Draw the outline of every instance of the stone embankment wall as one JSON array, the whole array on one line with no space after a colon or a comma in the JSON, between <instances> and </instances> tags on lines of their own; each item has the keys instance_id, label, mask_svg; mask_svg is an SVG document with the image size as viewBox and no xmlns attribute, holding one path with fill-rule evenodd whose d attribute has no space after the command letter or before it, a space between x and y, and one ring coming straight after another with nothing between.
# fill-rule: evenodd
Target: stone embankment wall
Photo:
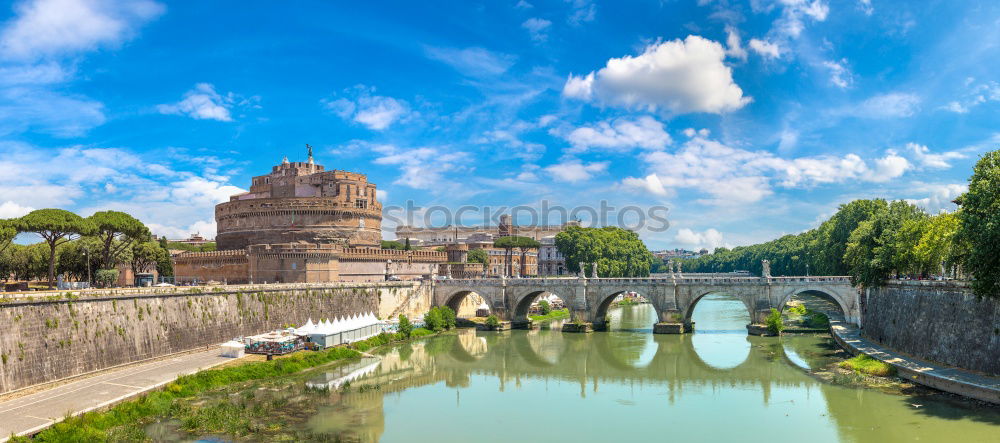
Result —
<instances>
[{"instance_id":1,"label":"stone embankment wall","mask_svg":"<svg viewBox=\"0 0 1000 443\"><path fill-rule=\"evenodd\" d=\"M75 298L67 298L68 292L16 299L6 298L0 305L0 368L0 393L126 364L219 344L235 337L256 334L293 324L300 325L310 317L315 320L372 311L384 319L401 313L416 317L428 309L432 299L429 285L405 282L387 282L378 284L272 285L156 289L156 290L76 292Z\"/></svg>"},{"instance_id":2,"label":"stone embankment wall","mask_svg":"<svg viewBox=\"0 0 1000 443\"><path fill-rule=\"evenodd\" d=\"M872 288L865 291L862 302L862 334L868 338L900 352L924 359L985 373L1000 377L1000 298L976 297L967 284L956 282L904 281L892 282L882 288Z\"/></svg>"}]
</instances>

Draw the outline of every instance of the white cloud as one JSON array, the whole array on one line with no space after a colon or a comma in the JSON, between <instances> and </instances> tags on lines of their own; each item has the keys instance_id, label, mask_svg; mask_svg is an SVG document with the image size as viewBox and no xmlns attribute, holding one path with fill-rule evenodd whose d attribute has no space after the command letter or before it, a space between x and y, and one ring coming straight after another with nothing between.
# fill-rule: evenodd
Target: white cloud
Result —
<instances>
[{"instance_id":1,"label":"white cloud","mask_svg":"<svg viewBox=\"0 0 1000 443\"><path fill-rule=\"evenodd\" d=\"M870 16L873 14L874 10L870 0L859 0L858 7L862 10L864 14Z\"/></svg>"},{"instance_id":2,"label":"white cloud","mask_svg":"<svg viewBox=\"0 0 1000 443\"><path fill-rule=\"evenodd\" d=\"M530 18L522 23L522 27L529 31L528 32L533 40L541 42L545 41L548 37L547 32L552 23L548 20L537 18Z\"/></svg>"},{"instance_id":3,"label":"white cloud","mask_svg":"<svg viewBox=\"0 0 1000 443\"><path fill-rule=\"evenodd\" d=\"M689 36L684 40L675 40L649 45L641 55L610 59L604 68L583 76L570 76L564 84L563 96L585 100L596 100L600 103L629 109L660 110L678 114L695 112L724 113L739 109L751 101L733 80L731 70L724 62L726 52L721 44L698 36Z\"/></svg>"},{"instance_id":4,"label":"white cloud","mask_svg":"<svg viewBox=\"0 0 1000 443\"><path fill-rule=\"evenodd\" d=\"M785 35L790 38L797 38L805 28L803 18L806 17L819 22L825 21L829 13L829 6L821 0L815 0L811 2L807 0L777 0L782 7L782 16L774 23L774 31Z\"/></svg>"},{"instance_id":5,"label":"white cloud","mask_svg":"<svg viewBox=\"0 0 1000 443\"><path fill-rule=\"evenodd\" d=\"M972 108L988 101L1000 101L1000 83L994 81L972 85L976 79L970 77L966 81L966 87L971 86L962 99L952 101L941 108L956 113L964 114L970 112Z\"/></svg>"},{"instance_id":6,"label":"white cloud","mask_svg":"<svg viewBox=\"0 0 1000 443\"><path fill-rule=\"evenodd\" d=\"M322 103L329 109L343 119L359 123L373 130L384 130L397 121L405 120L415 115L406 101L385 96L374 95L375 89L360 85L344 91L354 96L350 98L341 98L334 100L323 100Z\"/></svg>"},{"instance_id":7,"label":"white cloud","mask_svg":"<svg viewBox=\"0 0 1000 443\"><path fill-rule=\"evenodd\" d=\"M727 45L726 54L732 57L743 60L747 60L747 52L742 46L740 37L735 27L729 26L726 27L727 39L726 38Z\"/></svg>"},{"instance_id":8,"label":"white cloud","mask_svg":"<svg viewBox=\"0 0 1000 443\"><path fill-rule=\"evenodd\" d=\"M582 151L592 148L597 148L621 151L639 148L655 150L664 148L672 143L670 135L666 132L663 124L650 116L642 116L635 119L620 118L600 122L593 126L588 126L577 128L564 135L565 139L572 144L574 151Z\"/></svg>"},{"instance_id":9,"label":"white cloud","mask_svg":"<svg viewBox=\"0 0 1000 443\"><path fill-rule=\"evenodd\" d=\"M156 2L145 0L117 1L85 0L25 0L14 6L15 18L6 24L0 34L0 54L12 59L33 59L51 55L65 54L94 49L101 46L117 45L134 32L135 28L163 13L164 7Z\"/></svg>"},{"instance_id":10,"label":"white cloud","mask_svg":"<svg viewBox=\"0 0 1000 443\"><path fill-rule=\"evenodd\" d=\"M610 163L606 162L595 162L586 164L574 159L570 159L560 163L545 167L544 170L550 173L553 178L558 181L574 183L588 180L592 178L594 174L600 173L605 171Z\"/></svg>"},{"instance_id":11,"label":"white cloud","mask_svg":"<svg viewBox=\"0 0 1000 443\"><path fill-rule=\"evenodd\" d=\"M504 73L513 66L516 61L516 57L511 55L492 52L483 48L475 47L462 49L426 47L425 51L428 57L447 64L466 76L480 78L496 77Z\"/></svg>"},{"instance_id":12,"label":"white cloud","mask_svg":"<svg viewBox=\"0 0 1000 443\"><path fill-rule=\"evenodd\" d=\"M376 156L373 163L381 165L389 165L397 167L401 174L393 183L415 188L434 191L443 190L454 193L455 184L445 176L445 173L462 171L467 169L465 165L468 161L468 154L460 151L449 151L442 148L425 147L417 148L403 148L388 144L372 144L365 142L355 141L355 148L368 149Z\"/></svg>"},{"instance_id":13,"label":"white cloud","mask_svg":"<svg viewBox=\"0 0 1000 443\"><path fill-rule=\"evenodd\" d=\"M963 154L956 151L945 152L940 154L933 154L927 146L914 143L907 143L906 148L911 154L916 164L920 167L934 169L946 169L951 167L950 160L961 159L967 157Z\"/></svg>"},{"instance_id":14,"label":"white cloud","mask_svg":"<svg viewBox=\"0 0 1000 443\"><path fill-rule=\"evenodd\" d=\"M854 153L839 157L826 155L794 158L783 158L766 151L751 151L731 147L696 134L676 152L656 151L639 156L655 179L648 175L644 178L625 178L620 185L632 189L642 189L655 195L668 195L678 188L695 189L707 197L699 202L715 205L737 205L757 202L774 193L774 188L808 188L823 184L853 182L885 182L898 178L913 167L907 159L890 150L882 157L866 161Z\"/></svg>"},{"instance_id":15,"label":"white cloud","mask_svg":"<svg viewBox=\"0 0 1000 443\"><path fill-rule=\"evenodd\" d=\"M72 210L84 216L100 210L120 210L132 214L148 225L155 234L176 237L188 234L196 222L210 218L216 204L243 190L228 183L228 178L209 173L211 161L193 164L206 169L199 172L177 169L170 162L176 161L181 168L190 168L193 163L185 159L173 159L170 150L158 151L156 157L147 159L126 149L108 148L71 147L58 149L36 148L26 144L0 144L0 148L6 155L0 161L0 206L0 212L8 215L32 208L58 207ZM208 237L214 236L215 232L206 228L199 231Z\"/></svg>"},{"instance_id":16,"label":"white cloud","mask_svg":"<svg viewBox=\"0 0 1000 443\"><path fill-rule=\"evenodd\" d=\"M241 100L232 93L223 96L216 92L214 86L208 83L199 83L191 90L186 92L182 100L173 104L162 104L157 106L157 111L163 114L185 115L197 119L214 120L228 122L233 120L230 111L234 105L247 103L257 99Z\"/></svg>"},{"instance_id":17,"label":"white cloud","mask_svg":"<svg viewBox=\"0 0 1000 443\"><path fill-rule=\"evenodd\" d=\"M846 60L842 60L840 61L823 61L822 66L829 70L830 78L831 83L841 88L846 88L853 83L853 77L850 71L846 65Z\"/></svg>"},{"instance_id":18,"label":"white cloud","mask_svg":"<svg viewBox=\"0 0 1000 443\"><path fill-rule=\"evenodd\" d=\"M705 248L713 252L718 247L723 246L724 242L722 233L712 227L702 232L696 232L688 228L680 228L674 238L674 241L688 248L697 249Z\"/></svg>"},{"instance_id":19,"label":"white cloud","mask_svg":"<svg viewBox=\"0 0 1000 443\"><path fill-rule=\"evenodd\" d=\"M927 185L917 186L917 192L925 192L929 194L927 197L916 199L907 199L906 201L921 207L931 214L937 214L943 211L951 212L956 210L958 206L953 203L953 200L968 190L967 184L936 184L934 185Z\"/></svg>"},{"instance_id":20,"label":"white cloud","mask_svg":"<svg viewBox=\"0 0 1000 443\"><path fill-rule=\"evenodd\" d=\"M793 129L787 128L782 130L779 136L779 143L778 150L781 152L786 153L794 151L798 144L799 132Z\"/></svg>"},{"instance_id":21,"label":"white cloud","mask_svg":"<svg viewBox=\"0 0 1000 443\"><path fill-rule=\"evenodd\" d=\"M777 43L773 43L766 40L762 40L754 38L750 40L749 45L750 49L756 53L766 58L780 58L781 52L781 48Z\"/></svg>"},{"instance_id":22,"label":"white cloud","mask_svg":"<svg viewBox=\"0 0 1000 443\"><path fill-rule=\"evenodd\" d=\"M874 96L866 100L859 105L854 113L858 116L874 118L890 118L909 117L915 114L919 109L921 98L915 94L894 92Z\"/></svg>"},{"instance_id":23,"label":"white cloud","mask_svg":"<svg viewBox=\"0 0 1000 443\"><path fill-rule=\"evenodd\" d=\"M12 201L4 201L0 206L0 219L7 219L21 217L36 209L29 206L23 206Z\"/></svg>"},{"instance_id":24,"label":"white cloud","mask_svg":"<svg viewBox=\"0 0 1000 443\"><path fill-rule=\"evenodd\" d=\"M592 22L596 17L596 5L590 0L566 0L571 6L571 13L567 20L571 25L580 25L586 22Z\"/></svg>"},{"instance_id":25,"label":"white cloud","mask_svg":"<svg viewBox=\"0 0 1000 443\"><path fill-rule=\"evenodd\" d=\"M516 3L515 8L522 9L530 9L534 7L532 4L524 0L519 0L517 4Z\"/></svg>"},{"instance_id":26,"label":"white cloud","mask_svg":"<svg viewBox=\"0 0 1000 443\"><path fill-rule=\"evenodd\" d=\"M656 174L651 174L643 178L626 177L621 183L625 189L637 190L641 190L657 196L668 196L673 194L665 187Z\"/></svg>"}]
</instances>

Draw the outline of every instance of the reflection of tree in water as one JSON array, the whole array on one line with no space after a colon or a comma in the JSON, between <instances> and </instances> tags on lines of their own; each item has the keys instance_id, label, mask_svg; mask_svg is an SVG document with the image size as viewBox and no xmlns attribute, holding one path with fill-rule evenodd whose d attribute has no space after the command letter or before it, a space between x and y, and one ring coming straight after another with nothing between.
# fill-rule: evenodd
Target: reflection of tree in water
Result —
<instances>
[{"instance_id":1,"label":"reflection of tree in water","mask_svg":"<svg viewBox=\"0 0 1000 443\"><path fill-rule=\"evenodd\" d=\"M566 344L562 331L541 329L542 330L528 331L526 335L528 344L531 348L532 352L542 360L551 365L558 364L560 358L565 351Z\"/></svg>"},{"instance_id":2,"label":"reflection of tree in water","mask_svg":"<svg viewBox=\"0 0 1000 443\"><path fill-rule=\"evenodd\" d=\"M368 442L379 440L384 431L385 421L383 406L383 394L377 390L362 392L355 389L346 393L333 392L326 405L319 408L316 414L309 419L305 428L313 434L309 440L348 441Z\"/></svg>"}]
</instances>

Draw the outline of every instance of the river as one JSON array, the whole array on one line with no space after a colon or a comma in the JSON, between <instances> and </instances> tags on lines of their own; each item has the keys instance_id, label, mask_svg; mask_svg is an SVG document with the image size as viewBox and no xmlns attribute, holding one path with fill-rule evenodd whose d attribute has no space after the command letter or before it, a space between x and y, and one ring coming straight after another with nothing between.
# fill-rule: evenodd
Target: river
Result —
<instances>
[{"instance_id":1,"label":"river","mask_svg":"<svg viewBox=\"0 0 1000 443\"><path fill-rule=\"evenodd\" d=\"M853 388L822 381L810 373L837 358L837 349L828 336L747 337L747 314L741 302L711 295L699 303L694 314L695 333L687 335L652 335L656 314L649 305L625 306L611 311L611 331L574 335L553 330L486 332L467 330L380 350L378 355L331 368L320 368L292 378L241 387L197 402L232 401L236 397L272 406L268 419L278 424L251 437L264 440L277 439L405 442L620 441L682 441L753 442L796 441L819 442L892 442L897 441L1000 442L1000 408L985 407L944 395L887 393L873 388ZM178 424L160 423L146 431L157 440L189 439Z\"/></svg>"}]
</instances>

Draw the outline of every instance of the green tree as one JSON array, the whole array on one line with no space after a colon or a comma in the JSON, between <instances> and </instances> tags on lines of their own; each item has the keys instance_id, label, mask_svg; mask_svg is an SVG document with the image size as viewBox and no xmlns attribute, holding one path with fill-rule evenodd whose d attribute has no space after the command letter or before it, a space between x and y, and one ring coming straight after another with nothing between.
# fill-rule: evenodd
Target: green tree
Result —
<instances>
[{"instance_id":1,"label":"green tree","mask_svg":"<svg viewBox=\"0 0 1000 443\"><path fill-rule=\"evenodd\" d=\"M537 251L541 246L540 242L528 237L517 237L517 246L520 252L520 266L519 275L521 276L528 275L527 262L526 260L527 252L533 249ZM537 261L536 259L536 275L537 273Z\"/></svg>"},{"instance_id":2,"label":"green tree","mask_svg":"<svg viewBox=\"0 0 1000 443\"><path fill-rule=\"evenodd\" d=\"M33 232L41 236L49 248L48 283L50 289L54 287L55 275L56 249L59 245L83 235L94 233L94 228L90 222L71 212L59 209L42 209L33 211L19 219L18 224L19 230L23 232Z\"/></svg>"},{"instance_id":3,"label":"green tree","mask_svg":"<svg viewBox=\"0 0 1000 443\"><path fill-rule=\"evenodd\" d=\"M94 276L95 283L101 287L105 288L110 287L116 284L118 280L119 275L119 271L116 269L98 269Z\"/></svg>"},{"instance_id":4,"label":"green tree","mask_svg":"<svg viewBox=\"0 0 1000 443\"><path fill-rule=\"evenodd\" d=\"M433 331L440 332L446 328L446 322L439 307L432 307L424 316L424 327Z\"/></svg>"},{"instance_id":5,"label":"green tree","mask_svg":"<svg viewBox=\"0 0 1000 443\"><path fill-rule=\"evenodd\" d=\"M14 238L19 234L16 220L0 220L0 255L12 244Z\"/></svg>"},{"instance_id":6,"label":"green tree","mask_svg":"<svg viewBox=\"0 0 1000 443\"><path fill-rule=\"evenodd\" d=\"M113 268L120 260L121 253L131 248L135 243L150 241L150 231L142 222L128 214L116 211L99 211L87 218L95 230L94 234L100 241L101 245L99 267L107 269Z\"/></svg>"},{"instance_id":7,"label":"green tree","mask_svg":"<svg viewBox=\"0 0 1000 443\"><path fill-rule=\"evenodd\" d=\"M172 277L174 274L172 257L167 246L167 241L165 237L161 237L158 242L160 247L163 251L163 254L157 264L157 272L160 277Z\"/></svg>"},{"instance_id":8,"label":"green tree","mask_svg":"<svg viewBox=\"0 0 1000 443\"><path fill-rule=\"evenodd\" d=\"M488 255L486 251L480 248L476 248L469 251L467 257L467 263L482 263L484 266L488 264Z\"/></svg>"},{"instance_id":9,"label":"green tree","mask_svg":"<svg viewBox=\"0 0 1000 443\"><path fill-rule=\"evenodd\" d=\"M406 250L412 250L410 239L408 237L404 239L406 240L405 241L403 249Z\"/></svg>"},{"instance_id":10,"label":"green tree","mask_svg":"<svg viewBox=\"0 0 1000 443\"><path fill-rule=\"evenodd\" d=\"M959 227L958 234L968 246L968 253L964 266L974 278L972 285L976 293L982 296L1000 297L1000 150L985 153L978 161L969 180L969 190L955 201L961 206L958 213Z\"/></svg>"},{"instance_id":11,"label":"green tree","mask_svg":"<svg viewBox=\"0 0 1000 443\"><path fill-rule=\"evenodd\" d=\"M581 263L597 263L598 275L604 277L645 277L649 275L652 264L655 258L635 232L615 227L589 228L571 226L555 236L556 246L566 259L568 269L572 272L579 272ZM592 272L589 265L585 272Z\"/></svg>"},{"instance_id":12,"label":"green tree","mask_svg":"<svg viewBox=\"0 0 1000 443\"><path fill-rule=\"evenodd\" d=\"M894 265L895 269L902 273L910 275L925 275L928 271L928 267L924 261L922 261L918 255L918 245L928 229L930 224L930 218L915 218L903 222L898 231L895 232L895 246Z\"/></svg>"},{"instance_id":13,"label":"green tree","mask_svg":"<svg viewBox=\"0 0 1000 443\"><path fill-rule=\"evenodd\" d=\"M844 257L851 234L857 228L859 224L869 219L875 214L888 208L888 203L880 198L871 200L857 200L841 205L836 213L819 227L815 250L816 261L815 266L815 272L822 275L848 275L849 267L844 261Z\"/></svg>"},{"instance_id":14,"label":"green tree","mask_svg":"<svg viewBox=\"0 0 1000 443\"><path fill-rule=\"evenodd\" d=\"M512 275L512 250L517 247L517 241L515 236L505 236L494 241L494 247L504 249L504 269L502 273L503 275L508 277Z\"/></svg>"},{"instance_id":15,"label":"green tree","mask_svg":"<svg viewBox=\"0 0 1000 443\"><path fill-rule=\"evenodd\" d=\"M884 210L877 213L860 224L850 236L845 253L845 261L850 267L850 274L854 283L869 287L881 285L897 269L899 252L896 234L907 221L928 217L924 211L912 204L904 201L894 201Z\"/></svg>"},{"instance_id":16,"label":"green tree","mask_svg":"<svg viewBox=\"0 0 1000 443\"><path fill-rule=\"evenodd\" d=\"M951 269L958 265L960 258L960 245L957 239L959 227L959 216L954 213L942 213L929 219L927 227L916 247L916 257L923 265L926 272L937 273Z\"/></svg>"},{"instance_id":17,"label":"green tree","mask_svg":"<svg viewBox=\"0 0 1000 443\"><path fill-rule=\"evenodd\" d=\"M405 315L400 314L398 318L399 323L398 330L403 336L409 338L413 330L413 325Z\"/></svg>"},{"instance_id":18,"label":"green tree","mask_svg":"<svg viewBox=\"0 0 1000 443\"><path fill-rule=\"evenodd\" d=\"M551 311L551 307L547 300L543 300L538 301L538 306L540 315L548 315Z\"/></svg>"},{"instance_id":19,"label":"green tree","mask_svg":"<svg viewBox=\"0 0 1000 443\"><path fill-rule=\"evenodd\" d=\"M457 323L457 316L456 312L447 306L442 306L438 309L440 309L441 315L444 321L445 327L447 329L451 329L455 327Z\"/></svg>"},{"instance_id":20,"label":"green tree","mask_svg":"<svg viewBox=\"0 0 1000 443\"><path fill-rule=\"evenodd\" d=\"M100 257L94 257L95 253L99 253L101 244L98 238L92 237L83 237L76 240L65 243L61 245L57 248L57 273L65 273L77 280L85 280L88 276L88 274L93 275L93 271L98 268Z\"/></svg>"},{"instance_id":21,"label":"green tree","mask_svg":"<svg viewBox=\"0 0 1000 443\"><path fill-rule=\"evenodd\" d=\"M129 255L129 263L134 275L146 272L156 267L159 262L163 260L167 253L161 248L157 242L148 241L134 244Z\"/></svg>"}]
</instances>

